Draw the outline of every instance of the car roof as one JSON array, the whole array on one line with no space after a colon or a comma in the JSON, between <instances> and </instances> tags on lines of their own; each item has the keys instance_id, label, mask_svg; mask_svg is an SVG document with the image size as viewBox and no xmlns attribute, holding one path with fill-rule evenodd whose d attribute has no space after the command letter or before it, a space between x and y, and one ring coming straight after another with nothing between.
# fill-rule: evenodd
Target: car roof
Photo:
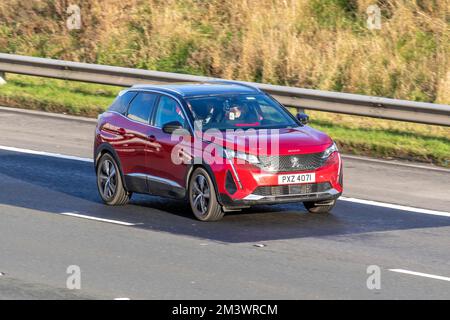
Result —
<instances>
[{"instance_id":1,"label":"car roof","mask_svg":"<svg viewBox=\"0 0 450 320\"><path fill-rule=\"evenodd\" d=\"M221 83L214 82L209 83L200 83L178 84L159 85L143 84L135 85L131 88L137 89L150 90L155 90L171 94L175 93L183 97L189 97L213 95L230 94L257 94L262 92L258 88L236 82L219 82Z\"/></svg>"}]
</instances>

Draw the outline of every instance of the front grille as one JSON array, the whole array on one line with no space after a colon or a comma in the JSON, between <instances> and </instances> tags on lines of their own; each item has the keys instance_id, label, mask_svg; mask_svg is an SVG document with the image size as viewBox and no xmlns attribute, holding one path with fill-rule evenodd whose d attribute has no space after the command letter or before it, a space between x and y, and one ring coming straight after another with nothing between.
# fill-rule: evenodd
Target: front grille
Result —
<instances>
[{"instance_id":1,"label":"front grille","mask_svg":"<svg viewBox=\"0 0 450 320\"><path fill-rule=\"evenodd\" d=\"M323 152L318 153L302 154L293 155L275 156L259 156L260 163L256 165L265 171L274 172L288 172L310 170L314 170L321 167L325 162L327 160L322 158Z\"/></svg>"},{"instance_id":2,"label":"front grille","mask_svg":"<svg viewBox=\"0 0 450 320\"><path fill-rule=\"evenodd\" d=\"M261 186L256 188L252 194L256 195L265 196L279 196L290 195L303 194L301 195L322 192L324 192L332 188L329 182L325 182L323 183L318 183L294 185L289 185L267 186Z\"/></svg>"}]
</instances>

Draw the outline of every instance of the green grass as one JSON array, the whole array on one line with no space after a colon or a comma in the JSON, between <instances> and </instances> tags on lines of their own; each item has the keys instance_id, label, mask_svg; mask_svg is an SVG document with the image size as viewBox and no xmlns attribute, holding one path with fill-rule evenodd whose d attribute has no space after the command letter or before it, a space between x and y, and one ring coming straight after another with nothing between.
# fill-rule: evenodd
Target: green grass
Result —
<instances>
[{"instance_id":1,"label":"green grass","mask_svg":"<svg viewBox=\"0 0 450 320\"><path fill-rule=\"evenodd\" d=\"M122 88L118 87L59 80L13 75L8 75L7 84L0 87L0 104L7 106L30 109L39 110L85 116L94 117L100 113L111 104L117 94Z\"/></svg>"},{"instance_id":2,"label":"green grass","mask_svg":"<svg viewBox=\"0 0 450 320\"><path fill-rule=\"evenodd\" d=\"M450 103L450 79L448 75L450 56L450 27L448 1L436 0L288 0L249 0L245 1L227 0L131 0L127 1L107 0L72 1L80 5L83 23L80 30L70 30L65 27L66 9L70 1L42 0L9 0L0 2L0 52L143 69L175 72L299 87L446 104ZM381 8L381 30L367 29L367 7L375 3Z\"/></svg>"},{"instance_id":3,"label":"green grass","mask_svg":"<svg viewBox=\"0 0 450 320\"><path fill-rule=\"evenodd\" d=\"M347 153L361 155L392 159L401 159L431 163L446 167L450 167L450 138L422 135L417 135L412 132L404 132L396 130L390 130L363 128L348 128L342 125L338 125L321 121L313 120L311 124L312 126L329 134L338 144L341 150Z\"/></svg>"},{"instance_id":4,"label":"green grass","mask_svg":"<svg viewBox=\"0 0 450 320\"><path fill-rule=\"evenodd\" d=\"M450 128L409 123L321 112L309 111L312 126L327 133L336 140L341 150L347 153L384 158L391 158L411 160L431 163L450 168ZM7 85L0 86L0 105L93 117L104 111L111 103L116 95L123 88L119 87L90 84L7 74Z\"/></svg>"}]
</instances>

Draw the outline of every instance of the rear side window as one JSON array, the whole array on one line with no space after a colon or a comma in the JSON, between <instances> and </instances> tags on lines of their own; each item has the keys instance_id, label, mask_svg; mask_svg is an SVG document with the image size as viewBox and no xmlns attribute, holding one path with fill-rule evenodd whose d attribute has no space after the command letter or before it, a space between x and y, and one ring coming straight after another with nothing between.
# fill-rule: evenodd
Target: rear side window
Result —
<instances>
[{"instance_id":1,"label":"rear side window","mask_svg":"<svg viewBox=\"0 0 450 320\"><path fill-rule=\"evenodd\" d=\"M157 95L150 93L138 93L138 95L134 98L129 107L127 117L133 120L138 121L144 123L148 123L153 110L154 105Z\"/></svg>"},{"instance_id":2,"label":"rear side window","mask_svg":"<svg viewBox=\"0 0 450 320\"><path fill-rule=\"evenodd\" d=\"M137 93L138 92L132 91L127 91L116 98L111 106L110 105L109 111L117 112L121 114L125 114L127 112L128 106Z\"/></svg>"}]
</instances>

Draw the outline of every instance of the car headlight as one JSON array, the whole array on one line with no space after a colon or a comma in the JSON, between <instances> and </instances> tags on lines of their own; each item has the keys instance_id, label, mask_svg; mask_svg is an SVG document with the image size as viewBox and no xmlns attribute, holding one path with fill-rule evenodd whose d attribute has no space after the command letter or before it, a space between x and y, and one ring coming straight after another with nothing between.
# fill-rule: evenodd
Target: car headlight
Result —
<instances>
[{"instance_id":1,"label":"car headlight","mask_svg":"<svg viewBox=\"0 0 450 320\"><path fill-rule=\"evenodd\" d=\"M338 149L334 141L333 144L325 150L322 156L323 159L325 159L329 157L332 153L337 152L338 152Z\"/></svg>"},{"instance_id":2,"label":"car headlight","mask_svg":"<svg viewBox=\"0 0 450 320\"><path fill-rule=\"evenodd\" d=\"M224 148L223 150L224 156L225 157L229 159L233 159L234 158L244 160L252 164L256 164L259 163L259 160L257 156L249 154L244 153L244 152L227 149Z\"/></svg>"}]
</instances>

